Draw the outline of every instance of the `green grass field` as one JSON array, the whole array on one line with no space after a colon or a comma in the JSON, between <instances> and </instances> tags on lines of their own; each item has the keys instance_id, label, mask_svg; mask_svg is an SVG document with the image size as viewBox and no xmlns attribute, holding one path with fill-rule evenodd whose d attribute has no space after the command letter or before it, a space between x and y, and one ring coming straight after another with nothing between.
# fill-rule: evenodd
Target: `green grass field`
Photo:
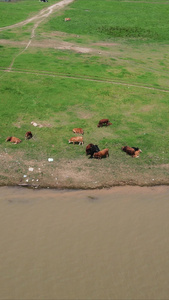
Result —
<instances>
[{"instance_id":1,"label":"green grass field","mask_svg":"<svg viewBox=\"0 0 169 300\"><path fill-rule=\"evenodd\" d=\"M51 0L49 1L50 2L42 3L37 0L19 0L21 1L11 2L0 2L0 27L3 27L15 24L16 23L20 22L28 18L29 17L31 17L37 12L41 9L45 8L59 1L60 0Z\"/></svg>"},{"instance_id":2,"label":"green grass field","mask_svg":"<svg viewBox=\"0 0 169 300\"><path fill-rule=\"evenodd\" d=\"M52 178L53 174L62 180L59 187L84 187L79 183L80 179L87 183L85 187L97 187L105 186L108 178L108 185L121 184L169 184L168 168L169 160L168 152L169 146L169 124L168 120L169 106L168 70L169 66L168 41L168 26L167 18L169 7L167 1L162 4L154 1L142 2L136 1L130 2L120 1L96 0L88 1L76 0L72 4L57 12L37 27L35 36L32 41L39 42L38 46L25 47L30 37L33 24L29 24L22 28L12 29L0 32L0 38L7 41L0 44L0 111L1 117L0 152L2 159L2 168L0 174L2 184L17 184L22 178L29 164L39 166L46 163L49 157L54 158L54 163L49 165L45 172L44 179L41 186L47 185L56 186ZM37 12L42 3L37 2L33 8L33 1L26 0L14 3L0 3L1 8L8 7L5 19L2 12L2 26L10 25L20 21ZM85 148L88 143L98 144L101 149L109 147L110 157L101 161L88 159L85 155ZM69 138L73 136L72 128L81 126L85 132L84 136L85 146L68 145ZM125 145L140 147L143 152L138 159L132 159L120 150ZM84 53L71 49L58 49L54 46L61 42L70 42L76 46L90 48L90 52ZM6 136L16 136L24 141L20 145L14 145L5 142ZM113 124L109 127L97 128L97 122L103 118L109 118ZM33 131L34 138L28 142L24 140L25 131ZM42 128L32 126L31 121L43 124ZM97 184L89 184L86 178L86 173L90 180L96 180ZM9 18L12 5L14 10L13 19ZM71 22L64 22L64 17L71 17ZM5 72L9 67L13 60L11 72ZM44 5L57 3L53 0ZM67 176L68 169L72 175Z\"/></svg>"},{"instance_id":3,"label":"green grass field","mask_svg":"<svg viewBox=\"0 0 169 300\"><path fill-rule=\"evenodd\" d=\"M164 42L168 42L169 40L168 32L169 28L168 18L169 10L169 0L164 3L153 1L140 2L136 1L128 2L103 0L77 0L70 7L66 9L64 14L58 17L54 17L47 22L43 29L45 30L52 31L57 30L75 34L98 36L101 40L124 38L130 39L135 41L135 39L147 41ZM63 22L63 18L69 16L72 20L70 24Z\"/></svg>"},{"instance_id":4,"label":"green grass field","mask_svg":"<svg viewBox=\"0 0 169 300\"><path fill-rule=\"evenodd\" d=\"M84 127L85 135L84 134L85 144L92 141L99 144L101 148L110 147L111 151L120 149L123 144L138 145L143 148L145 154L141 161L149 164L149 159L148 154L153 155L153 148L157 147L156 153L159 157L157 163L167 162L168 156L167 152L162 151L168 147L168 139L166 139L166 128L168 124L168 94L155 91L148 91L140 88L115 86L108 84L88 82L82 80L62 79L52 78L44 76L28 75L22 75L22 81L20 74L12 74L4 76L1 80L1 91L2 99L0 107L3 127L3 136L1 133L1 146L4 146L5 137L9 135L17 135L22 139L25 132L32 128L36 135L40 134L36 148L32 148L32 142L22 143L19 148L26 151L29 146L29 156L38 158L38 150L44 147L50 156L62 152L63 157L68 158L71 152L71 157L76 157L84 153L80 150L77 154L74 150L74 147L68 145L68 139L73 136L72 129L75 127ZM97 123L102 116L107 117L112 121L113 125L106 128L97 129ZM36 121L43 124L49 124L53 127L39 129L30 127L31 121ZM11 148L10 143L6 143L5 147ZM102 110L104 104L104 113ZM151 161L156 159L152 157ZM50 147L54 145L53 149Z\"/></svg>"},{"instance_id":5,"label":"green grass field","mask_svg":"<svg viewBox=\"0 0 169 300\"><path fill-rule=\"evenodd\" d=\"M140 53L136 52L134 56L130 51L132 49L129 46L125 53L118 53L117 55L103 56L77 53L68 50L40 49L31 48L27 51L17 57L14 64L14 68L19 69L23 69L35 72L41 71L59 74L66 74L72 76L92 78L98 79L118 81L142 85L167 89L168 88L169 76L168 70L169 64L169 55L165 53L162 47L158 47L159 53L153 52L153 47L142 46L142 50L146 52L140 58ZM3 61L1 67L8 67L10 59L9 53L13 54L18 52L16 48L10 48L5 46L0 48L0 52L5 52ZM150 55L152 59L148 59Z\"/></svg>"}]
</instances>

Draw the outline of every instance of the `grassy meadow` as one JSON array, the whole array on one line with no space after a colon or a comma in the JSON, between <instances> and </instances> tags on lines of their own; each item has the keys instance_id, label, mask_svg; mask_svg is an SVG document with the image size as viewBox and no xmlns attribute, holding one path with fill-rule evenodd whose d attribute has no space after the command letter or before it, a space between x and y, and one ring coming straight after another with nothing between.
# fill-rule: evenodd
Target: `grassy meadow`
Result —
<instances>
[{"instance_id":1,"label":"grassy meadow","mask_svg":"<svg viewBox=\"0 0 169 300\"><path fill-rule=\"evenodd\" d=\"M115 40L121 38L129 39L135 41L135 39L140 39L149 42L168 42L169 40L168 32L169 28L168 18L169 10L169 1L162 2L160 1L129 1L93 0L77 0L70 6L66 8L64 14L51 18L44 26L43 30L53 31L56 30L79 35L91 35L100 39L105 40L111 39ZM69 25L68 22L63 22L63 18L70 17L72 20Z\"/></svg>"},{"instance_id":2,"label":"grassy meadow","mask_svg":"<svg viewBox=\"0 0 169 300\"><path fill-rule=\"evenodd\" d=\"M20 1L8 2L0 2L0 27L3 27L15 24L16 23L20 22L30 17L31 17L41 9L45 8L59 1L60 0L52 0L48 1L50 2L42 3L37 0L18 0Z\"/></svg>"},{"instance_id":3,"label":"grassy meadow","mask_svg":"<svg viewBox=\"0 0 169 300\"><path fill-rule=\"evenodd\" d=\"M14 68L28 70L32 72L47 72L57 74L62 74L84 78L92 78L98 80L109 80L121 82L162 89L168 89L169 75L168 69L169 65L169 54L161 53L163 47L157 47L159 51L154 53L153 49L144 45L141 47L143 51L147 51L144 55L140 57L140 52L136 50L134 55L131 54L132 47L126 47L126 51L121 53L119 49L117 49L117 54L103 55L96 54L96 55L77 53L69 50L39 49L32 48L17 57L15 61ZM18 51L15 47L10 49L3 46L0 50L1 51L6 53L2 63L2 67L7 67L10 59L8 52L12 55Z\"/></svg>"},{"instance_id":4,"label":"grassy meadow","mask_svg":"<svg viewBox=\"0 0 169 300\"><path fill-rule=\"evenodd\" d=\"M35 184L41 186L91 188L127 184L152 185L169 183L169 158L168 154L169 144L169 91L168 84L169 80L168 27L167 16L169 8L167 1L163 4L153 1L144 2L134 1L130 2L103 0L76 0L70 5L58 12L53 14L37 27L35 36L33 40L39 42L38 46L31 46L26 49L22 41L28 42L34 24L29 24L22 28L0 31L0 38L7 42L0 44L0 106L1 124L0 145L1 167L0 176L1 184ZM6 13L6 20L2 21L1 26L11 25L24 19L38 11L40 7L58 2L53 0L45 4L26 0L10 3L0 3L0 7L4 8L8 6ZM85 146L90 143L98 144L100 149L109 148L110 157L102 160L88 159L85 154ZM76 126L84 129L84 146L72 145L68 144L68 139L74 135L72 131ZM141 148L143 152L138 159L132 159L120 150L124 144ZM57 49L56 44L70 42L77 46L90 49L89 53L82 53L69 48ZM97 122L103 118L109 118L112 123L109 127L97 128ZM6 136L16 136L21 139L22 143L15 145L5 142ZM31 130L34 136L30 141L24 141L25 132ZM31 126L32 121L42 124L42 128ZM14 13L14 20L9 17L12 3ZM14 58L11 73L6 71ZM30 174L28 170L29 166L34 167L34 172ZM64 17L71 17L71 22L64 22ZM55 160L51 163L47 162L49 157Z\"/></svg>"}]
</instances>

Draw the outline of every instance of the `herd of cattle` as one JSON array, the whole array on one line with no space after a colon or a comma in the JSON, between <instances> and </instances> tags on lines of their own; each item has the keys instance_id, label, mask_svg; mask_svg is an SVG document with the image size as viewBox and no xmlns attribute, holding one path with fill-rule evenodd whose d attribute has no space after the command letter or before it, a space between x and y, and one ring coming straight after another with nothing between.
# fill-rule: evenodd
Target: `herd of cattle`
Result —
<instances>
[{"instance_id":1,"label":"herd of cattle","mask_svg":"<svg viewBox=\"0 0 169 300\"><path fill-rule=\"evenodd\" d=\"M91 143L86 146L86 155L90 155L90 158L94 158L101 159L107 157L109 157L109 149L107 148L100 151L98 145L95 145ZM125 152L132 157L137 158L142 151L137 147L133 147L125 146L120 149ZM68 142L70 143L82 145L84 144L84 141L82 136L75 136L71 138L70 138ZM109 119L101 119L98 124L97 127L100 127L112 125L112 123L110 123ZM6 141L8 142L9 141L14 144L17 144L21 142L22 141L18 138L11 136L13 137L7 137ZM84 130L81 128L74 128L73 131L75 134L79 134L83 135L84 134ZM30 139L34 136L33 135L31 131L27 131L25 135L25 139Z\"/></svg>"}]
</instances>

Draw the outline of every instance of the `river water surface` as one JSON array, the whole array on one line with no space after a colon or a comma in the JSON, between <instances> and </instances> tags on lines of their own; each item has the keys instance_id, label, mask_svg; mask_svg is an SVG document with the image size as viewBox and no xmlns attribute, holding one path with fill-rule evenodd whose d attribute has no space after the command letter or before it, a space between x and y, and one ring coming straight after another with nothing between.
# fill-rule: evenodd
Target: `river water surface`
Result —
<instances>
[{"instance_id":1,"label":"river water surface","mask_svg":"<svg viewBox=\"0 0 169 300\"><path fill-rule=\"evenodd\" d=\"M0 187L0 234L1 240L0 263L0 299L59 299L90 299L169 299L169 187L116 187L112 189L78 191L34 190L19 188Z\"/></svg>"}]
</instances>

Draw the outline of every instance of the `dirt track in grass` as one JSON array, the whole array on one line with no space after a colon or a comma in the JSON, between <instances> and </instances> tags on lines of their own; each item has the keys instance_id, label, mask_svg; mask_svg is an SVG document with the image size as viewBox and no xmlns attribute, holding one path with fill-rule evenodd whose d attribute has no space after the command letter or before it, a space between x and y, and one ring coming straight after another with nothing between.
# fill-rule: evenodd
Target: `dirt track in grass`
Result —
<instances>
[{"instance_id":1,"label":"dirt track in grass","mask_svg":"<svg viewBox=\"0 0 169 300\"><path fill-rule=\"evenodd\" d=\"M35 36L34 35L34 32L35 30L41 22L47 18L53 13L63 8L67 5L75 1L73 0L63 0L59 2L41 10L39 13L34 16L23 21L12 25L0 28L0 32L1 31L8 29L12 29L17 27L21 27L26 25L32 22L34 22L35 23L33 28L32 31L31 37Z\"/></svg>"},{"instance_id":2,"label":"dirt track in grass","mask_svg":"<svg viewBox=\"0 0 169 300\"><path fill-rule=\"evenodd\" d=\"M9 72L12 68L16 58L26 50L27 50L30 45L32 42L32 40L35 36L35 31L41 22L45 20L47 18L53 13L63 8L67 5L73 2L75 0L63 0L59 2L50 6L49 7L42 10L36 15L33 17L29 18L24 21L17 23L13 25L1 28L0 27L0 31L2 31L8 29L12 29L18 27L22 27L32 22L34 23L34 25L32 29L30 38L26 45L24 49L14 57L8 69Z\"/></svg>"},{"instance_id":3,"label":"dirt track in grass","mask_svg":"<svg viewBox=\"0 0 169 300\"><path fill-rule=\"evenodd\" d=\"M42 10L32 18L29 18L24 21L15 24L10 26L0 28L0 31L11 29L24 26L31 22L35 23L34 24L29 41L15 41L4 39L0 39L0 44L4 45L16 46L24 48L15 56L14 56L9 67L5 69L1 67L1 70L11 72L9 71L41 75L57 77L68 78L100 82L106 82L112 84L128 86L141 88L153 90L158 90L162 92L169 92L169 90L160 88L156 88L149 86L145 86L140 84L134 83L133 84L125 82L102 79L89 78L86 76L73 76L65 74L55 74L57 73L52 74L47 72L41 72L35 73L28 70L21 69L23 70L12 69L16 58L20 55L30 47L43 48L52 48L60 50L69 50L74 51L80 53L91 53L95 55L112 56L112 49L108 50L100 50L99 47L102 46L107 47L112 47L117 45L116 43L112 43L102 42L94 43L89 46L80 46L76 43L64 41L63 40L64 35L68 35L63 33L58 32L54 33L60 37L60 38L56 40L44 38L44 39L38 42L35 38L35 32L40 23L50 16L54 12L64 8L67 5L71 4L75 0L63 0ZM91 47L95 46L96 48Z\"/></svg>"}]
</instances>

